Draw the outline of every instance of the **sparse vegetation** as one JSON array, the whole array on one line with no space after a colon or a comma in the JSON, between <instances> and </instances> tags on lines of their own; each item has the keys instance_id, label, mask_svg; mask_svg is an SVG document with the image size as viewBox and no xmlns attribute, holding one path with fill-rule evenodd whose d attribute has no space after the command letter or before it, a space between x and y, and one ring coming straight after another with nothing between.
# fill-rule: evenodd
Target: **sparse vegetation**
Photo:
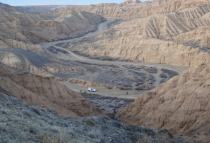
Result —
<instances>
[{"instance_id":1,"label":"sparse vegetation","mask_svg":"<svg viewBox=\"0 0 210 143\"><path fill-rule=\"evenodd\" d=\"M91 127L95 126L95 125L94 121L89 120L85 120L84 123L89 126Z\"/></svg>"},{"instance_id":2,"label":"sparse vegetation","mask_svg":"<svg viewBox=\"0 0 210 143\"><path fill-rule=\"evenodd\" d=\"M41 142L44 143L67 143L64 139L60 139L62 138L55 136L51 136L46 134L42 136L41 137Z\"/></svg>"}]
</instances>

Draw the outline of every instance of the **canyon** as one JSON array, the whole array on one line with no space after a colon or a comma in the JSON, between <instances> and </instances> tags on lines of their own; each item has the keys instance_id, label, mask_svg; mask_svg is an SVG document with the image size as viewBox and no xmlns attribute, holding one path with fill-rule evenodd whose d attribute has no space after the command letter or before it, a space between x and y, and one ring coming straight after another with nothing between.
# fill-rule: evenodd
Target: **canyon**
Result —
<instances>
[{"instance_id":1,"label":"canyon","mask_svg":"<svg viewBox=\"0 0 210 143\"><path fill-rule=\"evenodd\" d=\"M75 5L53 6L12 6L0 3L0 109L0 142L9 142L74 143L165 143L208 143L210 131L209 119L210 107L210 69L209 65L210 61L210 4L208 0L166 0L136 1L131 0L119 4ZM89 87L96 89L96 92L88 92Z\"/></svg>"}]
</instances>

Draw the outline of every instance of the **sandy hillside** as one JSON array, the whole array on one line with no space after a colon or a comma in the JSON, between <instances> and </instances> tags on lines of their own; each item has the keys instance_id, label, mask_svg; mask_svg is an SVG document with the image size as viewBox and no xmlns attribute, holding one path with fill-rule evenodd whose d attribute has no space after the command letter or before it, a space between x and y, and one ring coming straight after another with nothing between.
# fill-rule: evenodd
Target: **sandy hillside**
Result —
<instances>
[{"instance_id":1,"label":"sandy hillside","mask_svg":"<svg viewBox=\"0 0 210 143\"><path fill-rule=\"evenodd\" d=\"M208 0L185 0L187 1L179 0L149 0L142 3L137 0L128 0L121 4L102 4L86 6L76 6L78 7L73 6L59 7L54 10L59 13L62 12L68 13L72 11L72 10L79 11L85 11L97 14L107 18L128 19L142 18L145 17L155 14L163 14L177 11L178 10L182 10L187 8L191 8L195 6L199 6L208 2Z\"/></svg>"},{"instance_id":2,"label":"sandy hillside","mask_svg":"<svg viewBox=\"0 0 210 143\"><path fill-rule=\"evenodd\" d=\"M179 9L174 12L160 13L153 14L146 17L123 21L121 24L115 26L111 29L103 33L83 42L79 42L73 49L87 55L88 54L92 56L105 56L130 60L142 62L147 63L157 63L184 66L195 66L205 63L209 63L209 34L209 30L210 22L208 17L210 13L210 9L208 3L202 4L205 2L201 1L199 6L197 2L192 1L189 9L188 3L184 2ZM167 6L173 3L173 1L166 3ZM143 7L151 7L152 4ZM162 3L158 8L162 8Z\"/></svg>"},{"instance_id":3,"label":"sandy hillside","mask_svg":"<svg viewBox=\"0 0 210 143\"><path fill-rule=\"evenodd\" d=\"M201 65L195 70L186 72L181 76L173 79L139 98L132 104L130 106L119 113L122 119L132 124L137 124L144 125L148 127L165 128L175 133L188 135L192 137L193 135L196 141L201 142L209 141L210 139L208 135L209 133L209 112L210 107L209 100L210 96L209 85L210 74L209 76L210 68L205 65Z\"/></svg>"},{"instance_id":4,"label":"sandy hillside","mask_svg":"<svg viewBox=\"0 0 210 143\"><path fill-rule=\"evenodd\" d=\"M95 30L97 24L104 20L102 17L86 12L78 12L72 11L65 16L55 14L54 12L50 12L48 11L39 13L39 14L31 12L26 12L20 8L16 8L2 3L0 5L0 10L1 14L0 19L1 22L0 27L0 43L1 47L6 47L29 48L37 48L38 45L34 45L31 43L37 43L50 41L59 39L63 39L73 37L86 33L90 31Z\"/></svg>"},{"instance_id":5,"label":"sandy hillside","mask_svg":"<svg viewBox=\"0 0 210 143\"><path fill-rule=\"evenodd\" d=\"M67 116L72 116L76 117L80 116L95 115L100 114L100 111L93 105L92 105L88 102L80 95L76 93L71 91L65 86L61 83L55 79L51 77L45 78L43 77L25 73L19 74L10 74L7 68L2 68L5 66L1 65L0 79L0 87L11 94L24 101L30 104L45 107L62 115Z\"/></svg>"}]
</instances>

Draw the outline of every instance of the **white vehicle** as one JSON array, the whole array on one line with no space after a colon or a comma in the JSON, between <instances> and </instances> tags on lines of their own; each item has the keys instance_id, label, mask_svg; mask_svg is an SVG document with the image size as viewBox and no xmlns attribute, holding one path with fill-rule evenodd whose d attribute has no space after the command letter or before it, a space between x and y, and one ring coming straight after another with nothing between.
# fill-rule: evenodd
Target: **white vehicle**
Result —
<instances>
[{"instance_id":1,"label":"white vehicle","mask_svg":"<svg viewBox=\"0 0 210 143\"><path fill-rule=\"evenodd\" d=\"M96 89L92 88L88 88L88 92L96 92Z\"/></svg>"}]
</instances>

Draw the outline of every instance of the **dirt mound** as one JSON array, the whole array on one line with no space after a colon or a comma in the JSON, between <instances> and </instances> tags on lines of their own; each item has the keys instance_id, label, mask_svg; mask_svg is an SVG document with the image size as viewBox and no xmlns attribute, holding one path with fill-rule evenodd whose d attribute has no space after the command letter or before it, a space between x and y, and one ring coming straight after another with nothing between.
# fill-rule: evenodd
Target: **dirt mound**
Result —
<instances>
[{"instance_id":1,"label":"dirt mound","mask_svg":"<svg viewBox=\"0 0 210 143\"><path fill-rule=\"evenodd\" d=\"M165 128L175 133L181 133L187 135L194 136L195 141L201 142L210 141L209 135L210 119L210 105L209 101L210 97L210 92L209 88L210 84L210 68L206 65L201 65L195 70L186 72L186 73L178 77L173 78L168 82L137 99L133 104L119 113L120 117L125 121L132 124L144 125L148 127Z\"/></svg>"},{"instance_id":2,"label":"dirt mound","mask_svg":"<svg viewBox=\"0 0 210 143\"><path fill-rule=\"evenodd\" d=\"M100 114L100 111L93 105L92 105L88 102L80 95L72 91L71 91L65 86L61 83L55 79L51 77L46 78L39 76L28 74L10 74L7 69L1 69L0 78L1 78L0 83L0 87L18 98L23 100L30 104L37 105L48 108L49 109L57 112L65 116L75 116L73 117L82 116L95 115Z\"/></svg>"}]
</instances>

